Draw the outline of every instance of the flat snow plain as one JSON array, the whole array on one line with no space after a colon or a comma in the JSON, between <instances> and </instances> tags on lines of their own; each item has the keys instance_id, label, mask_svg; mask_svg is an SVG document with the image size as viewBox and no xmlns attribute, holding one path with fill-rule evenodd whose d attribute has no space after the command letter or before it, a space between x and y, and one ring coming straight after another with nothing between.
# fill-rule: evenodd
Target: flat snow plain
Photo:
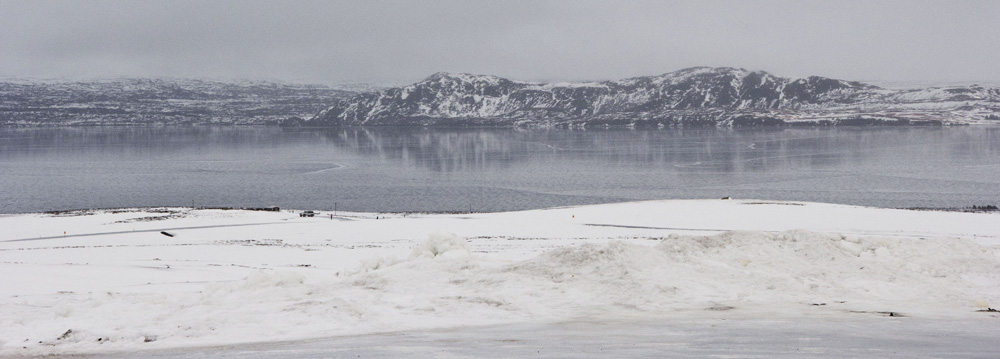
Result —
<instances>
[{"instance_id":1,"label":"flat snow plain","mask_svg":"<svg viewBox=\"0 0 1000 359\"><path fill-rule=\"evenodd\" d=\"M506 332L538 333L520 340L544 347L539 337L571 344L573 336L597 336L587 323L632 323L635 333L701 328L727 321L728 331L802 331L817 337L866 327L872 334L891 329L940 343L979 343L976 354L1000 351L997 332L1000 315L987 309L1000 306L1000 214L898 210L815 203L744 200L673 200L610 204L488 214L400 214L325 212L308 219L296 213L170 208L80 211L57 214L0 215L0 356L131 353L238 344L329 338L330 343L377 343L392 347L396 332L436 339L445 334L488 332L485 338ZM648 355L681 351L650 340ZM629 336L618 333L616 344L627 347ZM847 333L840 333L842 341L860 344ZM503 345L523 351L516 340ZM712 331L695 331L691 335L711 336Z\"/></svg>"}]
</instances>

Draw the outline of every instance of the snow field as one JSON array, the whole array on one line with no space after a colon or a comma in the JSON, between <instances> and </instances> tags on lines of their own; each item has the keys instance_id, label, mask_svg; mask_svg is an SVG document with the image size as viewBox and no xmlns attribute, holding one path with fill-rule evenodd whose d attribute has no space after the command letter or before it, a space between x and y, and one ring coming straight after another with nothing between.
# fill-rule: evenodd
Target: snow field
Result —
<instances>
[{"instance_id":1,"label":"snow field","mask_svg":"<svg viewBox=\"0 0 1000 359\"><path fill-rule=\"evenodd\" d=\"M62 218L29 215L0 217L0 225L22 235L36 225L73 219L76 233L135 225L147 229L227 225L231 226L178 230L175 239L148 232L18 241L5 234L0 239L0 264L5 272L0 308L0 355L88 353L284 340L405 330L509 323L639 319L772 318L823 320L901 316L940 320L997 320L995 313L977 311L1000 303L1000 262L995 215L904 211L806 203L745 201L655 201L505 213L465 215L400 215L350 214L337 220L297 218L294 214L233 211L194 211L185 217L138 223L114 223L107 214ZM813 231L788 229L796 223ZM456 234L429 228L451 228ZM274 224L235 226L249 222Z\"/></svg>"}]
</instances>

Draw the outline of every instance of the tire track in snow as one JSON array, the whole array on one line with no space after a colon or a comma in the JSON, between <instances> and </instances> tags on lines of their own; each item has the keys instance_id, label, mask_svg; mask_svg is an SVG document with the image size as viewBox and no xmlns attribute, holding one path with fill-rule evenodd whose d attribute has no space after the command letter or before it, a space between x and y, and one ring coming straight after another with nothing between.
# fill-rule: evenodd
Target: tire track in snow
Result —
<instances>
[{"instance_id":1,"label":"tire track in snow","mask_svg":"<svg viewBox=\"0 0 1000 359\"><path fill-rule=\"evenodd\" d=\"M91 233L68 235L49 236L45 237L28 238L4 240L0 240L0 243L32 241L54 239L77 237L84 237L104 235L112 235L133 233L158 232L172 230L206 229L212 228L235 227L253 226L279 224L283 224L306 223L304 222L266 222L264 223L232 224L233 225L216 225L200 226L180 227L164 228L141 230L135 230L108 232Z\"/></svg>"}]
</instances>

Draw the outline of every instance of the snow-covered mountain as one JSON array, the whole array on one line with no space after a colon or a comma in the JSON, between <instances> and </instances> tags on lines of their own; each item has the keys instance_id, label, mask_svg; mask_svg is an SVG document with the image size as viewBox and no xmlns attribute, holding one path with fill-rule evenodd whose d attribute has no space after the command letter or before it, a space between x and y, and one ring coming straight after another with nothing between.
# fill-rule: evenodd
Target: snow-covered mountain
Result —
<instances>
[{"instance_id":1,"label":"snow-covered mountain","mask_svg":"<svg viewBox=\"0 0 1000 359\"><path fill-rule=\"evenodd\" d=\"M335 89L328 86L284 83L264 81L219 81L188 79L117 78L85 81L0 79L0 126L131 125L163 124L168 125L201 124L275 124L292 116L309 117L328 106L333 99L350 97L355 93Z\"/></svg>"},{"instance_id":2,"label":"snow-covered mountain","mask_svg":"<svg viewBox=\"0 0 1000 359\"><path fill-rule=\"evenodd\" d=\"M975 86L898 90L890 90L867 84L813 76L799 79L777 77L766 72L732 68L695 67L660 75L599 82L543 83L523 82L487 75L438 73L412 85L361 94L338 102L307 121L285 122L289 126L400 125L588 126L616 125L648 127L681 126L745 126L799 124L958 124L978 122L1000 122L1000 89Z\"/></svg>"}]
</instances>

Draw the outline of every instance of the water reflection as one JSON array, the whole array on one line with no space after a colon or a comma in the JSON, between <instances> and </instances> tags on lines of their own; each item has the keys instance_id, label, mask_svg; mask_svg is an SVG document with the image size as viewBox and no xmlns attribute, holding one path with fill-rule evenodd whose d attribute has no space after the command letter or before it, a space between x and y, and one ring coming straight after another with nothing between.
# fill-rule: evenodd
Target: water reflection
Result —
<instances>
[{"instance_id":1,"label":"water reflection","mask_svg":"<svg viewBox=\"0 0 1000 359\"><path fill-rule=\"evenodd\" d=\"M499 170L527 162L586 162L593 166L603 165L669 169L682 173L736 173L778 171L791 168L820 170L867 161L873 157L903 151L943 151L956 157L1000 155L1000 128L981 128L960 131L936 128L841 129L826 128L753 130L712 129L634 130L536 130L492 129L360 128L285 131L274 128L193 127L151 128L147 127L9 129L0 131L0 158L63 156L107 156L154 157L188 153L198 156L209 156L220 151L266 156L269 150L277 151L304 146L328 146L357 155L398 162L436 172L470 172Z\"/></svg>"},{"instance_id":2,"label":"water reflection","mask_svg":"<svg viewBox=\"0 0 1000 359\"><path fill-rule=\"evenodd\" d=\"M347 129L327 130L321 132L330 143L338 147L366 156L376 156L384 159L399 160L437 172L472 171L507 167L519 159L523 160L526 156L517 156L518 153L528 153L529 144L512 141L507 131L486 131L464 130L434 131L426 129L390 129L348 128Z\"/></svg>"},{"instance_id":3,"label":"water reflection","mask_svg":"<svg viewBox=\"0 0 1000 359\"><path fill-rule=\"evenodd\" d=\"M833 128L750 130L717 129L631 130L577 130L427 129L349 128L321 132L324 138L337 147L361 155L401 161L436 172L477 171L507 168L528 161L585 161L593 165L631 166L650 168L670 168L681 173L734 173L780 171L791 169L821 170L870 162L879 163L887 157L894 159L921 154L940 158L942 153L957 158L995 157L1000 154L1000 127L954 129L928 128L913 128L843 129Z\"/></svg>"},{"instance_id":4,"label":"water reflection","mask_svg":"<svg viewBox=\"0 0 1000 359\"><path fill-rule=\"evenodd\" d=\"M436 172L479 171L507 168L527 161L589 161L597 165L634 166L652 168L669 168L678 172L723 173L772 171L790 167L821 168L842 164L858 142L873 142L867 138L878 134L860 131L861 138L838 136L836 129L745 131L722 129L706 129L657 131L637 130L606 130L592 131L570 130L438 129L345 128L318 132L333 145L360 155L400 161Z\"/></svg>"}]
</instances>

